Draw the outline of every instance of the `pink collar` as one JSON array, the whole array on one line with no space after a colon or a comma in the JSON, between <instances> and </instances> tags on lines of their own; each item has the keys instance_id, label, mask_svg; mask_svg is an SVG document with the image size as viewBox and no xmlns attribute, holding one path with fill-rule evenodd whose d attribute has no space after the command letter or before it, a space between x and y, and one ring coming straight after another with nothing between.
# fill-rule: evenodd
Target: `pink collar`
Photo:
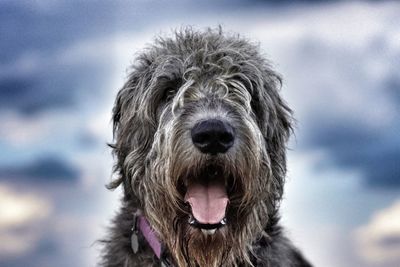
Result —
<instances>
[{"instance_id":1,"label":"pink collar","mask_svg":"<svg viewBox=\"0 0 400 267\"><path fill-rule=\"evenodd\" d=\"M161 247L162 247L161 243L147 220L144 216L140 215L137 219L137 226L146 240L149 245L152 249L155 255L160 259L161 255Z\"/></svg>"},{"instance_id":2,"label":"pink collar","mask_svg":"<svg viewBox=\"0 0 400 267\"><path fill-rule=\"evenodd\" d=\"M135 254L137 253L139 247L138 238L138 232L139 230L149 245L152 249L154 253L161 262L161 266L170 267L168 266L173 266L168 258L165 248L150 225L147 219L142 215L140 211L134 213L134 223L132 229L132 234L131 241L132 249Z\"/></svg>"}]
</instances>

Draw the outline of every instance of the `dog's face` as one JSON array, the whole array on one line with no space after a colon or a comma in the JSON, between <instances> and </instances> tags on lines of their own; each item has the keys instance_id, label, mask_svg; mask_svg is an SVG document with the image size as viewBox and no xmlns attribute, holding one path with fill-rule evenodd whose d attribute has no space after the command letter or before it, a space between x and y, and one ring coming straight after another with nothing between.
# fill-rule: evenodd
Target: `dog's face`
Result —
<instances>
[{"instance_id":1,"label":"dog's face","mask_svg":"<svg viewBox=\"0 0 400 267\"><path fill-rule=\"evenodd\" d=\"M142 210L152 226L166 244L178 265L207 266L234 265L239 262L249 262L252 241L261 235L271 213L275 212L281 197L285 170L285 145L290 133L290 111L278 95L277 88L280 84L280 79L259 54L256 47L237 37L227 37L219 32L209 31L202 33L187 31L176 34L174 39L159 40L138 58L128 81L118 94L114 110L115 152L118 158L117 167L120 177L112 186L123 182L126 196Z\"/></svg>"}]
</instances>

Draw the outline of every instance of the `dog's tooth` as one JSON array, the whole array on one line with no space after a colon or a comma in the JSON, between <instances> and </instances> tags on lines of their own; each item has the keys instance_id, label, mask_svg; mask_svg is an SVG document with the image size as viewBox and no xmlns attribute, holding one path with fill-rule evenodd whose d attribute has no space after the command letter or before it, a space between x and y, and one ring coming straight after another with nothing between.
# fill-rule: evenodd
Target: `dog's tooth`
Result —
<instances>
[{"instance_id":1,"label":"dog's tooth","mask_svg":"<svg viewBox=\"0 0 400 267\"><path fill-rule=\"evenodd\" d=\"M223 218L220 223L223 225L226 225L227 221L226 223L226 218Z\"/></svg>"},{"instance_id":2,"label":"dog's tooth","mask_svg":"<svg viewBox=\"0 0 400 267\"><path fill-rule=\"evenodd\" d=\"M216 231L216 229L211 229L207 230L205 229L201 229L202 233L206 235L213 235Z\"/></svg>"},{"instance_id":3,"label":"dog's tooth","mask_svg":"<svg viewBox=\"0 0 400 267\"><path fill-rule=\"evenodd\" d=\"M191 216L190 215L188 222L191 226L192 225L196 223L196 220Z\"/></svg>"}]
</instances>

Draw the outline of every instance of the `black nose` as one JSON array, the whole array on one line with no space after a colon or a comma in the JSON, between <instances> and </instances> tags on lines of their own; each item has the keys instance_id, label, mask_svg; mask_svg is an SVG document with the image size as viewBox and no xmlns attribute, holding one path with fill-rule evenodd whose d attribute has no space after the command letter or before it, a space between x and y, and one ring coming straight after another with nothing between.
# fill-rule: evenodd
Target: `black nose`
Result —
<instances>
[{"instance_id":1,"label":"black nose","mask_svg":"<svg viewBox=\"0 0 400 267\"><path fill-rule=\"evenodd\" d=\"M193 127L191 131L191 135L193 143L202 153L214 154L221 153L225 153L233 145L234 141L234 130L232 126L227 123L221 121L216 119L209 119L211 120L202 121L198 123Z\"/></svg>"}]
</instances>

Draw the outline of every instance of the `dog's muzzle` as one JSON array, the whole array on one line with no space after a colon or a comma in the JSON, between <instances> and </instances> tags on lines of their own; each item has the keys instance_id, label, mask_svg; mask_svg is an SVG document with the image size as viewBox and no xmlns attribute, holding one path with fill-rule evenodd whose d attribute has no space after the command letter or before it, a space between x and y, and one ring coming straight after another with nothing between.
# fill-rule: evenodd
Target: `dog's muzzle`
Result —
<instances>
[{"instance_id":1,"label":"dog's muzzle","mask_svg":"<svg viewBox=\"0 0 400 267\"><path fill-rule=\"evenodd\" d=\"M217 229L226 225L226 213L229 202L228 191L227 187L230 174L224 173L223 168L216 166L214 162L210 162L210 164L203 167L200 173L194 173L191 177L187 177L187 182L186 191L184 195L184 199L191 209L191 214L188 222L190 226L201 229L204 234L214 234ZM195 124L191 131L191 135L193 144L201 153L210 155L214 158L218 154L226 153L233 145L235 140L235 133L234 129L229 123L216 119L207 119L199 122Z\"/></svg>"}]
</instances>

